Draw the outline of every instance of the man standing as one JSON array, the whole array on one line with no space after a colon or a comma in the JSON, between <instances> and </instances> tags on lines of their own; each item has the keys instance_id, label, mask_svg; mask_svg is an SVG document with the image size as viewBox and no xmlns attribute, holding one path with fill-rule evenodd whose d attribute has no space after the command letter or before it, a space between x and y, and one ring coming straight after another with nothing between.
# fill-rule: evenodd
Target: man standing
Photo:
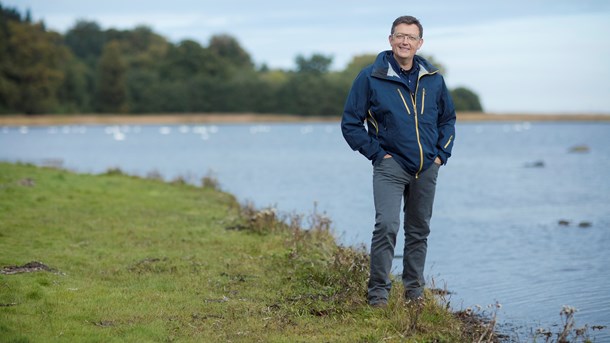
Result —
<instances>
[{"instance_id":1,"label":"man standing","mask_svg":"<svg viewBox=\"0 0 610 343\"><path fill-rule=\"evenodd\" d=\"M404 198L404 221L405 241L402 278L407 302L422 299L425 281L423 276L437 176L440 166L446 164L453 147L456 117L453 102L444 81L437 68L415 53L423 46L423 28L419 21L411 16L401 16L393 22L389 39L391 50L380 53L373 64L363 69L354 81L346 102L341 125L344 138L353 150L357 150L373 163L373 187L376 216L371 245L370 279L368 285L368 301L371 306L382 307L386 305L391 287L390 274L397 234L399 230L401 202Z\"/></svg>"}]
</instances>

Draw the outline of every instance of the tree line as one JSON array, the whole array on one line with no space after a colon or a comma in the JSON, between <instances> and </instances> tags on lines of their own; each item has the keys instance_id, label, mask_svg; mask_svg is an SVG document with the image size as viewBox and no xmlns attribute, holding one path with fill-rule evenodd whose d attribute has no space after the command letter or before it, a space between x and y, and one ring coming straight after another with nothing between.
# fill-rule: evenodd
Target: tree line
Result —
<instances>
[{"instance_id":1,"label":"tree line","mask_svg":"<svg viewBox=\"0 0 610 343\"><path fill-rule=\"evenodd\" d=\"M0 3L0 114L15 113L35 114L116 113L134 114L151 113L240 112L309 115L341 115L347 93L354 78L361 69L374 60L375 55L355 56L343 71L331 71L332 57L319 54L295 57L295 70L270 69L266 65L256 66L249 55L234 37L224 34L213 35L205 47L192 39L173 44L147 26L139 26L129 30L103 29L94 21L78 21L64 34L47 30L43 22L32 22L29 10L24 16L15 9L3 7ZM478 96L468 88L461 87L451 90L457 110L482 111Z\"/></svg>"}]
</instances>

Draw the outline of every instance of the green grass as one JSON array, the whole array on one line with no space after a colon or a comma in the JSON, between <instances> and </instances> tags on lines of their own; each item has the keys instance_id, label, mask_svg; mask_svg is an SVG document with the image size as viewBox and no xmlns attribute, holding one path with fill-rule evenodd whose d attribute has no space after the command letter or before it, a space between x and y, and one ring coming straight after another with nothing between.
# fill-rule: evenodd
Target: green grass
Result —
<instances>
[{"instance_id":1,"label":"green grass","mask_svg":"<svg viewBox=\"0 0 610 343\"><path fill-rule=\"evenodd\" d=\"M430 293L423 308L405 307L400 296L400 285L393 292L389 307L383 310L370 309L365 302L368 257L362 249L341 247L336 244L327 219L315 213L308 218L309 227L303 228L302 217L281 218L276 212L241 206L235 198L212 187L197 187L178 182L170 184L156 180L131 177L116 171L102 175L83 175L55 169L0 163L0 267L19 266L32 261L40 261L54 270L6 275L0 273L0 342L9 342L404 342L457 342L474 341L481 329L465 325Z\"/></svg>"}]
</instances>

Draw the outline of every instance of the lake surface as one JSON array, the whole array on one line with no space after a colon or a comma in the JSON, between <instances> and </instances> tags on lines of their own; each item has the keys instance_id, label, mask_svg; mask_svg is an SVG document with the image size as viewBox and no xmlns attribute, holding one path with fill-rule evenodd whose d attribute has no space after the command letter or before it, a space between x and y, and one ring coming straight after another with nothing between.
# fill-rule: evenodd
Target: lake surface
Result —
<instances>
[{"instance_id":1,"label":"lake surface","mask_svg":"<svg viewBox=\"0 0 610 343\"><path fill-rule=\"evenodd\" d=\"M589 332L599 343L610 340L610 125L606 123L462 123L458 124L453 156L440 171L425 275L439 287L452 291L451 304L456 309L501 303L498 319L513 336L523 341L530 339L530 332L541 326L557 333L561 320L559 314L563 305L575 306L577 326L607 325L607 329ZM260 208L272 206L284 213L310 214L315 207L331 217L338 240L344 244L369 246L374 216L372 196L372 166L363 156L350 150L342 137L338 123L269 124L231 125L0 127L0 160L58 165L77 172L98 173L117 167L129 174L145 176L151 173L159 173L169 180L179 176L195 182L210 174L218 179L222 189L234 194L243 202L249 201ZM401 273L401 261L396 259L394 271ZM402 253L403 242L399 239L396 252Z\"/></svg>"}]
</instances>

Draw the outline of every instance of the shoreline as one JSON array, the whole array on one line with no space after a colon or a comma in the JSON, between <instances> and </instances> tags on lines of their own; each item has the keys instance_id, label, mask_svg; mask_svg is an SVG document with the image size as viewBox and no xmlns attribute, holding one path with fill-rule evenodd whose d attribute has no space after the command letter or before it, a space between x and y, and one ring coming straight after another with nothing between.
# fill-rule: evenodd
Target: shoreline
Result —
<instances>
[{"instance_id":1,"label":"shoreline","mask_svg":"<svg viewBox=\"0 0 610 343\"><path fill-rule=\"evenodd\" d=\"M271 114L239 113L208 113L176 114L168 113L161 114L125 115L109 114L105 115L95 114L69 115L0 115L0 126L15 126L24 125L37 126L60 125L94 125L105 124L112 125L135 124L225 124L260 123L286 123L339 122L341 118L337 116L306 116ZM521 122L525 121L538 122L610 122L610 114L544 114L506 113L457 112L457 122Z\"/></svg>"}]
</instances>

